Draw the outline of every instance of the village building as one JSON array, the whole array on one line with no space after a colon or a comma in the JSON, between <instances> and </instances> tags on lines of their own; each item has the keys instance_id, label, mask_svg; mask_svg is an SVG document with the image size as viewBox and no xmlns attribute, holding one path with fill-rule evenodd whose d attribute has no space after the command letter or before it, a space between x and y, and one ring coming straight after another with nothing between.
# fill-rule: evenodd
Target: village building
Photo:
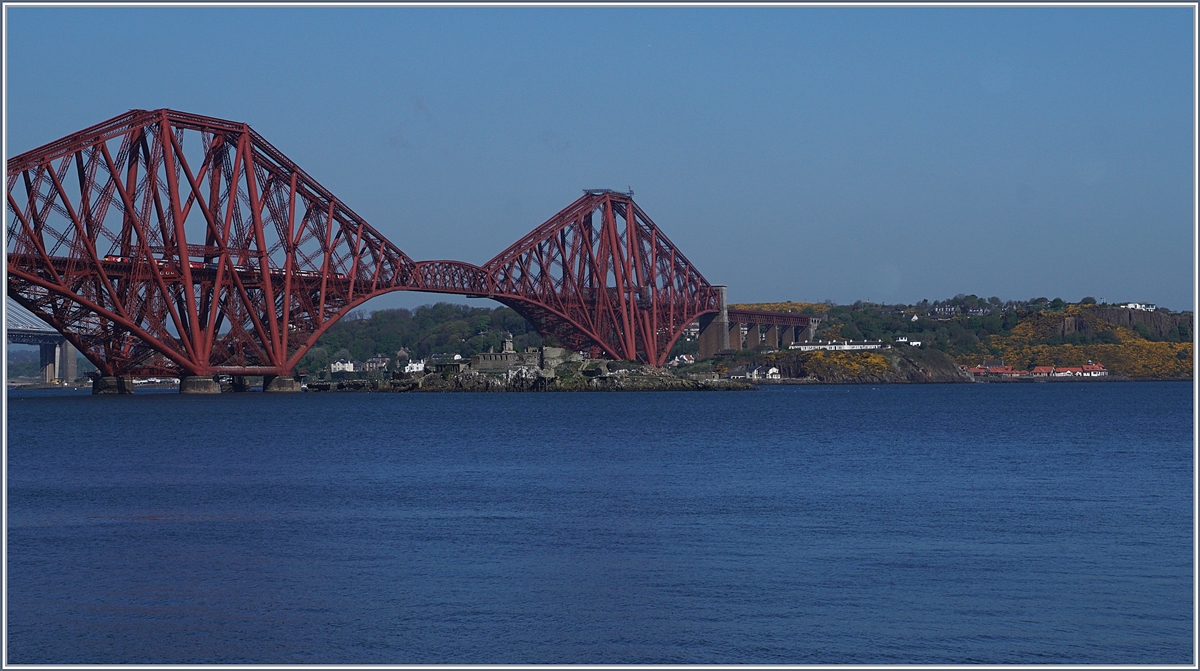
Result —
<instances>
[{"instance_id":1,"label":"village building","mask_svg":"<svg viewBox=\"0 0 1200 671\"><path fill-rule=\"evenodd\" d=\"M750 379L761 380L759 379L774 380L781 379L778 367L764 366L759 366L749 369L746 376Z\"/></svg>"},{"instance_id":2,"label":"village building","mask_svg":"<svg viewBox=\"0 0 1200 671\"><path fill-rule=\"evenodd\" d=\"M447 354L440 354L429 357L425 362L425 369L430 372L437 373L459 373L469 366L469 362L464 360L462 356L458 354L451 355Z\"/></svg>"},{"instance_id":3,"label":"village building","mask_svg":"<svg viewBox=\"0 0 1200 671\"><path fill-rule=\"evenodd\" d=\"M1009 366L1004 365L1002 360L988 360L978 366L964 369L974 376L1011 378L1088 377L1108 376L1108 372L1103 365L1090 362L1081 367L1034 366L1030 371L1016 370Z\"/></svg>"},{"instance_id":4,"label":"village building","mask_svg":"<svg viewBox=\"0 0 1200 671\"><path fill-rule=\"evenodd\" d=\"M669 366L674 367L682 365L689 365L695 363L695 356L688 354L681 354L667 364Z\"/></svg>"},{"instance_id":5,"label":"village building","mask_svg":"<svg viewBox=\"0 0 1200 671\"><path fill-rule=\"evenodd\" d=\"M819 340L817 341L798 342L790 345L788 349L803 351L826 350L836 351L855 350L869 350L878 349L888 346L882 341L825 341Z\"/></svg>"},{"instance_id":6,"label":"village building","mask_svg":"<svg viewBox=\"0 0 1200 671\"><path fill-rule=\"evenodd\" d=\"M494 352L480 353L471 357L470 365L473 370L488 372L501 372L515 366L526 366L539 367L541 356L539 351L535 347L521 353L514 351L512 334L506 334L502 342L502 351L498 353Z\"/></svg>"},{"instance_id":7,"label":"village building","mask_svg":"<svg viewBox=\"0 0 1200 671\"><path fill-rule=\"evenodd\" d=\"M361 368L357 369L364 372L387 371L390 360L386 355L381 354L377 354L372 357L363 363Z\"/></svg>"},{"instance_id":8,"label":"village building","mask_svg":"<svg viewBox=\"0 0 1200 671\"><path fill-rule=\"evenodd\" d=\"M781 376L778 368L771 366L754 366L742 365L731 370L727 376L731 379L762 380L780 380Z\"/></svg>"}]
</instances>

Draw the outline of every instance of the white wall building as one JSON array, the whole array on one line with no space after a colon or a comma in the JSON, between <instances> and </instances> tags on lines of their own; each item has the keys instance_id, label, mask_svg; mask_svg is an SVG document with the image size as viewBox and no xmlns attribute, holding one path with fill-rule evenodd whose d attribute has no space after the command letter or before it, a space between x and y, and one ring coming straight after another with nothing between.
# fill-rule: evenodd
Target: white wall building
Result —
<instances>
[{"instance_id":1,"label":"white wall building","mask_svg":"<svg viewBox=\"0 0 1200 671\"><path fill-rule=\"evenodd\" d=\"M883 345L882 341L811 341L807 342L800 342L790 345L789 349L802 351L823 350L868 350L881 348Z\"/></svg>"}]
</instances>

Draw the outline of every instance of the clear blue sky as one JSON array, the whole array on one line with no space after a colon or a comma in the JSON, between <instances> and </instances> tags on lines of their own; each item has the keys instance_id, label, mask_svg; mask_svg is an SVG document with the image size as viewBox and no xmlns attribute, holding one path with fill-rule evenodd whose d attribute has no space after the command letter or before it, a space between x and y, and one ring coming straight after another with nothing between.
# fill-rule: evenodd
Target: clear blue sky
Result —
<instances>
[{"instance_id":1,"label":"clear blue sky","mask_svg":"<svg viewBox=\"0 0 1200 671\"><path fill-rule=\"evenodd\" d=\"M7 8L7 144L10 156L133 108L164 107L247 122L413 257L483 262L592 187L633 188L638 202L711 282L728 284L731 301L810 300L912 302L969 293L1013 299L1039 296L1149 301L1180 310L1193 306L1193 37L1191 8L225 8ZM415 306L441 298L430 294L394 294L367 307Z\"/></svg>"}]
</instances>

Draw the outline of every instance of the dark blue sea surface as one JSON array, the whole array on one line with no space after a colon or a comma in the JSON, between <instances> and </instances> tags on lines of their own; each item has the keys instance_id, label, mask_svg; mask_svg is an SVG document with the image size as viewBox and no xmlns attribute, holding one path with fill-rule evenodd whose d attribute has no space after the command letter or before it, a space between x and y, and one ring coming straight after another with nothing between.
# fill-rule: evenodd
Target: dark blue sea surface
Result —
<instances>
[{"instance_id":1,"label":"dark blue sea surface","mask_svg":"<svg viewBox=\"0 0 1200 671\"><path fill-rule=\"evenodd\" d=\"M1193 659L1193 387L1188 382L777 387L742 393L333 394L97 397L83 394L9 393L7 420L7 663L1115 663L1192 664Z\"/></svg>"}]
</instances>

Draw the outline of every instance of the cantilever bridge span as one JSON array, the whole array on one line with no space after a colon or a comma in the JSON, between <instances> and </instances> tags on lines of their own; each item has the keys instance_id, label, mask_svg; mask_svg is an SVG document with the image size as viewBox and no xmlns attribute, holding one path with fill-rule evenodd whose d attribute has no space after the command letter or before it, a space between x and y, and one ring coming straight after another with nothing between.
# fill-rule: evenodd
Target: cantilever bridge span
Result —
<instances>
[{"instance_id":1,"label":"cantilever bridge span","mask_svg":"<svg viewBox=\"0 0 1200 671\"><path fill-rule=\"evenodd\" d=\"M380 294L400 289L488 297L515 309L542 333L573 349L662 366L674 343L693 320L725 322L722 292L708 282L626 193L590 191L480 267L457 261L415 261L245 124L167 110L135 110L12 158L7 163L8 295L55 328L107 376L157 375L208 376L218 373L273 376L288 375L325 330L354 307Z\"/></svg>"}]
</instances>

